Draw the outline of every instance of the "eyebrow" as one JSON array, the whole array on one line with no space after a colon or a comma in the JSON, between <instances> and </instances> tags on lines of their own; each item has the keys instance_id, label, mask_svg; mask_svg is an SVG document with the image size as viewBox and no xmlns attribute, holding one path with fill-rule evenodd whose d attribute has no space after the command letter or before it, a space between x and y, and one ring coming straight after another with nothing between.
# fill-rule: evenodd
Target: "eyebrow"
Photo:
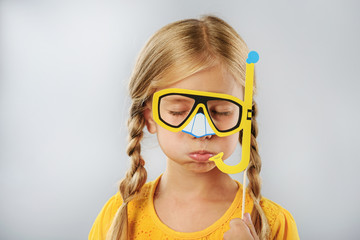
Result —
<instances>
[{"instance_id":1,"label":"eyebrow","mask_svg":"<svg viewBox=\"0 0 360 240\"><path fill-rule=\"evenodd\" d=\"M193 99L189 99L181 97L176 97L178 98L173 97L171 98L165 98L161 99L167 102L172 102L172 103L174 102L179 103L186 102L191 103L195 101Z\"/></svg>"}]
</instances>

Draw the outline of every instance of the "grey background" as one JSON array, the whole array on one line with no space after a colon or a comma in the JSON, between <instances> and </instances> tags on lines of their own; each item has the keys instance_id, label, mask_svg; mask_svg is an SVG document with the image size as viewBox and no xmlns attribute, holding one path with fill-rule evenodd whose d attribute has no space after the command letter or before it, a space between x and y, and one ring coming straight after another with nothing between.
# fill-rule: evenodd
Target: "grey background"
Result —
<instances>
[{"instance_id":1,"label":"grey background","mask_svg":"<svg viewBox=\"0 0 360 240\"><path fill-rule=\"evenodd\" d=\"M255 96L259 109L259 143L262 160L263 195L288 209L295 218L301 239L359 239L360 198L358 181L359 155L359 57L360 49L359 16L360 3L355 1L165 1L39 1L2 0L0 4L0 226L0 239L86 239L93 222L104 204L117 190L117 181L121 179L129 165L126 153L127 120L129 100L126 90L128 80L137 55L148 38L162 26L176 20L212 13L229 22L246 41L250 49L258 51L260 59L256 66L259 93ZM147 133L142 146L150 181L154 179L165 169L164 155L157 145L155 136ZM241 181L240 174L232 177ZM241 153L239 147L233 155Z\"/></svg>"}]
</instances>

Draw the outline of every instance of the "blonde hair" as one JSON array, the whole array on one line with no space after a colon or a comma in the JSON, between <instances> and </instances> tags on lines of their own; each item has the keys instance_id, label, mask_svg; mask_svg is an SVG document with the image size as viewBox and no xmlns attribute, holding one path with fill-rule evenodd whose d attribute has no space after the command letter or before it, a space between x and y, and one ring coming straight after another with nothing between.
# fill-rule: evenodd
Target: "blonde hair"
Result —
<instances>
[{"instance_id":1,"label":"blonde hair","mask_svg":"<svg viewBox=\"0 0 360 240\"><path fill-rule=\"evenodd\" d=\"M217 64L225 67L243 87L245 82L246 59L249 51L245 43L232 27L222 20L214 16L207 15L197 19L188 19L174 22L165 26L155 33L140 52L129 83L129 90L132 101L128 123L129 134L127 152L131 160L131 166L120 183L119 188L123 203L116 213L107 235L107 240L128 240L128 233L127 204L137 196L147 179L147 173L144 167L145 162L140 154L141 150L140 142L143 136L143 129L145 125L144 112L147 101L151 99L152 95L157 89L178 81L204 69ZM260 195L261 181L259 174L261 169L261 161L256 140L257 132L256 114L257 110L255 101L253 101L252 135L251 140L251 155L247 175L249 179L248 190L254 202L254 206L251 216L260 239L267 239L269 235L269 226L264 212L260 205L261 193ZM238 141L242 142L242 130ZM254 82L254 90L257 83Z\"/></svg>"}]
</instances>

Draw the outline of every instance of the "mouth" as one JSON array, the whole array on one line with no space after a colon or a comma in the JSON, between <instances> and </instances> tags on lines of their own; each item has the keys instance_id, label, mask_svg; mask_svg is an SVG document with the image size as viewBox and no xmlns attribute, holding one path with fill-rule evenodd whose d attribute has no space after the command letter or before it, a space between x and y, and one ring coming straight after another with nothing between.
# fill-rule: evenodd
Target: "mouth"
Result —
<instances>
[{"instance_id":1,"label":"mouth","mask_svg":"<svg viewBox=\"0 0 360 240\"><path fill-rule=\"evenodd\" d=\"M204 162L208 161L208 159L214 156L215 155L216 155L215 153L202 150L203 151L198 151L190 153L189 156L191 158L195 160L200 162Z\"/></svg>"}]
</instances>

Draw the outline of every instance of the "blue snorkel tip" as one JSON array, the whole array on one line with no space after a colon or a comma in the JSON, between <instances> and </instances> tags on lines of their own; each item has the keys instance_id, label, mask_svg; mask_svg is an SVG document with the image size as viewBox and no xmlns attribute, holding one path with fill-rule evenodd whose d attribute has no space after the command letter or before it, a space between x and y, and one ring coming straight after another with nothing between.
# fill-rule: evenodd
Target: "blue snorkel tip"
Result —
<instances>
[{"instance_id":1,"label":"blue snorkel tip","mask_svg":"<svg viewBox=\"0 0 360 240\"><path fill-rule=\"evenodd\" d=\"M248 53L248 57L246 61L248 64L253 63L257 63L259 59L259 56L257 52L255 51L251 51Z\"/></svg>"}]
</instances>

